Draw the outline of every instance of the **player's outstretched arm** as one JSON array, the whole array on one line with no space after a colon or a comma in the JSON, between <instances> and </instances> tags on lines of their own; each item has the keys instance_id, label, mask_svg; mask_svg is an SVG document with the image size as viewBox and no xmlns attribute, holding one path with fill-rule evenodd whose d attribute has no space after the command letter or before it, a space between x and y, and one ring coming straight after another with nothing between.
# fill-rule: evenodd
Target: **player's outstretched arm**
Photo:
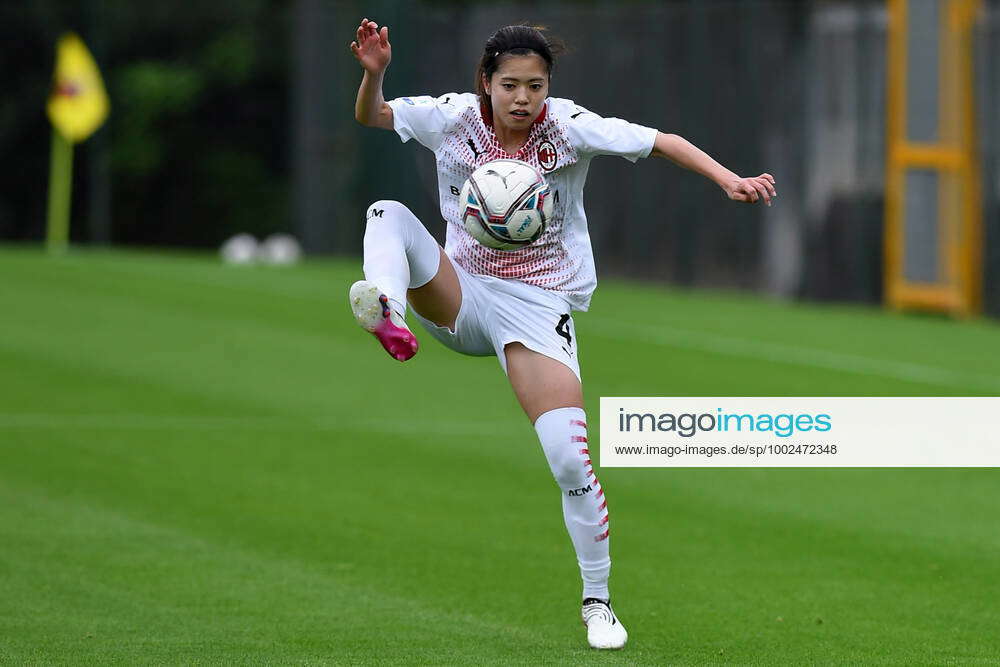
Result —
<instances>
[{"instance_id":1,"label":"player's outstretched arm","mask_svg":"<svg viewBox=\"0 0 1000 667\"><path fill-rule=\"evenodd\" d=\"M755 177L743 178L721 165L707 154L680 136L672 134L658 133L654 145L651 155L666 158L681 166L704 176L719 185L731 200L749 203L753 203L762 199L770 207L772 198L776 197L775 180L770 174L765 173Z\"/></svg>"},{"instance_id":2,"label":"player's outstretched arm","mask_svg":"<svg viewBox=\"0 0 1000 667\"><path fill-rule=\"evenodd\" d=\"M388 40L388 27L384 26L380 29L376 23L365 18L361 22L357 30L356 40L350 44L350 49L364 70L363 78L358 92L355 109L356 120L363 125L393 130L393 112L384 99L382 87L385 72L391 59L391 46Z\"/></svg>"}]
</instances>

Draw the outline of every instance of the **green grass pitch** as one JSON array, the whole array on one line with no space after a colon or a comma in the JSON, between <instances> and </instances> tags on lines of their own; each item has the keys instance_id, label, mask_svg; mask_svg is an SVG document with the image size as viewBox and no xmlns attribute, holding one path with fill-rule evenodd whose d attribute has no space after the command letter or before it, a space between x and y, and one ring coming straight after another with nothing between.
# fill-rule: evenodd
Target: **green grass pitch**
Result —
<instances>
[{"instance_id":1,"label":"green grass pitch","mask_svg":"<svg viewBox=\"0 0 1000 667\"><path fill-rule=\"evenodd\" d=\"M29 249L6 247L0 258L0 663L600 664L997 664L1000 651L1000 471L989 469L603 469L612 519L613 597L631 636L625 651L609 654L588 650L578 615L579 576L559 508L559 491L495 359L459 357L423 334L421 351L412 362L397 364L353 323L346 301L347 286L360 275L359 261L314 261L295 268L224 267L212 256L80 251L55 259ZM592 437L600 395L995 395L1000 393L1000 325L895 315L869 308L783 304L752 296L686 291L608 281L598 289L591 312L576 317Z\"/></svg>"}]
</instances>

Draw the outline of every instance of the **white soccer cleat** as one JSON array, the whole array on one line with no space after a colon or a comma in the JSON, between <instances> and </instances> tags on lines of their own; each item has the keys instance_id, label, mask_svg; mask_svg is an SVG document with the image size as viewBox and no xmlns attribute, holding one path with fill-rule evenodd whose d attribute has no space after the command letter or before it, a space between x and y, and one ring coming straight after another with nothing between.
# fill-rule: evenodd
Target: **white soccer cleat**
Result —
<instances>
[{"instance_id":1,"label":"white soccer cleat","mask_svg":"<svg viewBox=\"0 0 1000 667\"><path fill-rule=\"evenodd\" d=\"M400 361L406 361L415 355L419 347L416 338L407 326L401 315L391 308L387 296L372 282L362 280L354 283L350 289L349 298L352 311L359 325L373 334L392 357Z\"/></svg>"},{"instance_id":2,"label":"white soccer cleat","mask_svg":"<svg viewBox=\"0 0 1000 667\"><path fill-rule=\"evenodd\" d=\"M624 647L628 637L628 633L615 615L609 602L595 598L588 598L583 601L582 612L582 619L587 628L588 642L591 647L597 649L620 649Z\"/></svg>"}]
</instances>

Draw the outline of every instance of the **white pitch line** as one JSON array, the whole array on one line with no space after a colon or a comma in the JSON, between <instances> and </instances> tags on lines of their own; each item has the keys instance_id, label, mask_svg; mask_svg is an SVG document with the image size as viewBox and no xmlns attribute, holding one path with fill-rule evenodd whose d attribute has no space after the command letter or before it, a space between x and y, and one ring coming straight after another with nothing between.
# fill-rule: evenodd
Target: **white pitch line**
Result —
<instances>
[{"instance_id":1,"label":"white pitch line","mask_svg":"<svg viewBox=\"0 0 1000 667\"><path fill-rule=\"evenodd\" d=\"M631 325L627 327L628 336L623 336L623 326L607 320L587 318L585 328L603 337L630 342L638 341L650 344L701 351L758 360L820 368L863 375L875 376L961 389L975 389L1000 395L1000 376L961 372L913 363L874 359L858 355L787 345L681 329L668 326Z\"/></svg>"},{"instance_id":2,"label":"white pitch line","mask_svg":"<svg viewBox=\"0 0 1000 667\"><path fill-rule=\"evenodd\" d=\"M450 421L446 423L432 421L395 423L391 420L358 419L331 417L247 417L117 414L7 413L0 413L0 430L50 430L88 428L123 430L164 430L197 431L253 430L264 431L375 431L388 434L487 437L493 434L498 437L511 427L511 423L485 423L477 421Z\"/></svg>"},{"instance_id":3,"label":"white pitch line","mask_svg":"<svg viewBox=\"0 0 1000 667\"><path fill-rule=\"evenodd\" d=\"M212 417L172 415L115 414L11 413L0 413L0 428L27 429L96 428L151 430L189 429L194 430L223 430L237 428L286 428L295 424L289 420L255 417Z\"/></svg>"}]
</instances>

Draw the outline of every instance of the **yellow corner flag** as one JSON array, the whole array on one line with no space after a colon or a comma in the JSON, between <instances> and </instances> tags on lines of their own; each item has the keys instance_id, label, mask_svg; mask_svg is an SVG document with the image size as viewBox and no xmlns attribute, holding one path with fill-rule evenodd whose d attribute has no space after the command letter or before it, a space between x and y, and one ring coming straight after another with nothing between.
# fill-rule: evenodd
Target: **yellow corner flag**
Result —
<instances>
[{"instance_id":1,"label":"yellow corner flag","mask_svg":"<svg viewBox=\"0 0 1000 667\"><path fill-rule=\"evenodd\" d=\"M87 139L104 121L109 111L109 102L99 70L88 49L77 35L69 33L60 38L57 47L57 55L53 89L47 104L48 115L54 127L73 143Z\"/></svg>"},{"instance_id":2,"label":"yellow corner flag","mask_svg":"<svg viewBox=\"0 0 1000 667\"><path fill-rule=\"evenodd\" d=\"M61 37L57 45L56 63L53 86L47 105L47 113L53 126L46 244L49 252L63 252L68 244L72 178L73 144L85 140L99 128L108 115L110 105L99 70L92 56L80 38L71 32Z\"/></svg>"}]
</instances>

